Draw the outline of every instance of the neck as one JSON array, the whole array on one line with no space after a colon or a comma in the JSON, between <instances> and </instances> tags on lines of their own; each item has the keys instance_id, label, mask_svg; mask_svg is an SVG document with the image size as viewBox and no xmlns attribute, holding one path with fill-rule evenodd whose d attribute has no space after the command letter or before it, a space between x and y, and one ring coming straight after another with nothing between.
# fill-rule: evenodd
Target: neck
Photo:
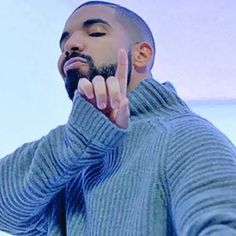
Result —
<instances>
[{"instance_id":1,"label":"neck","mask_svg":"<svg viewBox=\"0 0 236 236\"><path fill-rule=\"evenodd\" d=\"M140 82L140 81L144 80L148 78L152 78L152 76L151 72L147 72L149 73L131 73L131 80L129 84L127 89L128 93L136 87L137 87Z\"/></svg>"}]
</instances>

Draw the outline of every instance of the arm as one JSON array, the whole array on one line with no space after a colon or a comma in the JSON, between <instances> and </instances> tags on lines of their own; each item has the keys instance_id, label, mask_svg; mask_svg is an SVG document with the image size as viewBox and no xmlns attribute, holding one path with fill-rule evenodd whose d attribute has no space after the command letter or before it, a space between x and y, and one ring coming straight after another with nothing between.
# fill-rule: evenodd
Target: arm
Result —
<instances>
[{"instance_id":1,"label":"arm","mask_svg":"<svg viewBox=\"0 0 236 236\"><path fill-rule=\"evenodd\" d=\"M27 233L27 235L35 234L40 235L39 232L45 230L47 221L46 214L46 208L52 197L65 186L68 181L85 166L98 162L103 154L104 155L118 145L126 132L119 128L111 122L100 112L78 94L74 100L73 108L68 122L65 126L61 126L51 131L49 134L38 141L24 145L13 153L0 160L0 178L1 182L0 189L0 229L15 234L19 234Z\"/></svg>"},{"instance_id":2,"label":"arm","mask_svg":"<svg viewBox=\"0 0 236 236\"><path fill-rule=\"evenodd\" d=\"M178 235L185 236L206 236L236 235L236 151L234 145L222 134L210 124L204 120L199 118L191 118L191 120L187 119L180 122L175 122L171 130L171 135L168 159L166 163L166 183L168 187L169 200L173 223Z\"/></svg>"}]
</instances>

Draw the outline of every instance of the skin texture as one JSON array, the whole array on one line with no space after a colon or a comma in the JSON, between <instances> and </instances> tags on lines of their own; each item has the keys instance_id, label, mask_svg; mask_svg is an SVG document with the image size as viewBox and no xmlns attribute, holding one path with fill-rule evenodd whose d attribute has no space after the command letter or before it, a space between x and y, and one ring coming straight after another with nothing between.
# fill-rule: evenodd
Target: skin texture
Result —
<instances>
[{"instance_id":1,"label":"skin texture","mask_svg":"<svg viewBox=\"0 0 236 236\"><path fill-rule=\"evenodd\" d=\"M58 64L59 71L65 82L68 78L68 73L71 70L78 70L80 76L77 89L85 99L106 115L114 124L121 128L128 128L129 110L127 92L133 89L140 81L150 76L150 71L149 67L152 59L152 47L146 42L132 42L124 26L120 24L115 15L115 10L107 6L101 5L85 6L77 10L70 16L65 25L64 30L63 37L60 45L62 53L59 59ZM113 64L117 66L115 74L106 78L100 75L95 75L92 79L88 76L91 69L85 59L87 56L91 57L96 68L99 68ZM67 61L66 58L73 52L77 52L86 57L77 57L77 60ZM131 64L129 69L127 52L131 52ZM131 70L131 81L127 87L128 71Z\"/></svg>"}]
</instances>

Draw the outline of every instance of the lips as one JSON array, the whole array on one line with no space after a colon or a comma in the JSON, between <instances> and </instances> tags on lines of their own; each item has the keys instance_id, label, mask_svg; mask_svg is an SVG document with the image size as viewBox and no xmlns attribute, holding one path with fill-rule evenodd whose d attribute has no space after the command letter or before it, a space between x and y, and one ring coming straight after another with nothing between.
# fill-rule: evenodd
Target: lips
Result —
<instances>
[{"instance_id":1,"label":"lips","mask_svg":"<svg viewBox=\"0 0 236 236\"><path fill-rule=\"evenodd\" d=\"M87 60L81 57L74 57L70 59L64 63L63 67L63 71L65 74L66 75L68 71L73 69L77 69L81 66L87 63Z\"/></svg>"}]
</instances>

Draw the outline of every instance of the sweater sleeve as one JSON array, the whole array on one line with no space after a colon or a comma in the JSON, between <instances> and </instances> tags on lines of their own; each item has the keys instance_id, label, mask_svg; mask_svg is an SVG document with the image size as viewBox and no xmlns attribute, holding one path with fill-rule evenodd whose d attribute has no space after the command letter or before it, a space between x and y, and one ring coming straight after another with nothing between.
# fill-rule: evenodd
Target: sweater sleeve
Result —
<instances>
[{"instance_id":1,"label":"sweater sleeve","mask_svg":"<svg viewBox=\"0 0 236 236\"><path fill-rule=\"evenodd\" d=\"M119 128L111 122L100 112L78 94L73 101L73 107L67 124L59 127L53 130L46 136L35 142L26 144L19 148L13 153L0 160L0 229L15 235L40 235L47 230L47 206L54 195L64 188L66 183L77 174L85 166L101 161L102 156L116 147L121 141L126 132L125 130Z\"/></svg>"},{"instance_id":2,"label":"sweater sleeve","mask_svg":"<svg viewBox=\"0 0 236 236\"><path fill-rule=\"evenodd\" d=\"M236 235L236 150L234 145L219 131L211 124L202 118L194 117L190 118L186 118L174 123L170 130L171 134L168 150L169 154L166 163L165 176L169 194L170 211L172 216L173 224L178 235L185 236L220 236L225 235L230 236Z\"/></svg>"}]
</instances>

